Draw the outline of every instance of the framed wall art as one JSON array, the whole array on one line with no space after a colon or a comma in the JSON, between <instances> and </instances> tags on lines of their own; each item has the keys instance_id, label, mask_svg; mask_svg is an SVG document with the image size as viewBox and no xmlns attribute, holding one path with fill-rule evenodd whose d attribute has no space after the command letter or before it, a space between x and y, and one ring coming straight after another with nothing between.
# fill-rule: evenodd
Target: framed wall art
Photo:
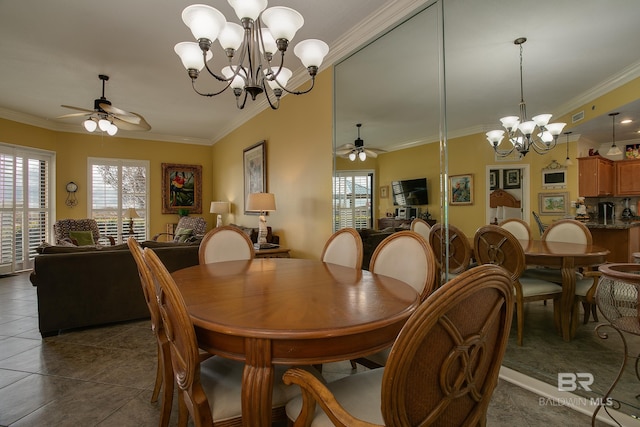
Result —
<instances>
[{"instance_id":1,"label":"framed wall art","mask_svg":"<svg viewBox=\"0 0 640 427\"><path fill-rule=\"evenodd\" d=\"M266 183L266 141L261 141L243 150L244 192L244 213L247 215L258 215L260 212L251 212L246 210L248 194L253 193L267 192Z\"/></svg>"},{"instance_id":2,"label":"framed wall art","mask_svg":"<svg viewBox=\"0 0 640 427\"><path fill-rule=\"evenodd\" d=\"M542 215L563 215L568 213L568 192L563 192L561 193L539 193L539 213Z\"/></svg>"},{"instance_id":3,"label":"framed wall art","mask_svg":"<svg viewBox=\"0 0 640 427\"><path fill-rule=\"evenodd\" d=\"M503 172L503 189L517 189L521 188L521 173L520 169L505 169Z\"/></svg>"},{"instance_id":4,"label":"framed wall art","mask_svg":"<svg viewBox=\"0 0 640 427\"><path fill-rule=\"evenodd\" d=\"M494 190L499 187L499 170L490 170L489 175L489 182L490 190Z\"/></svg>"},{"instance_id":5,"label":"framed wall art","mask_svg":"<svg viewBox=\"0 0 640 427\"><path fill-rule=\"evenodd\" d=\"M167 214L183 212L202 214L202 165L188 165L182 164L162 163L162 213Z\"/></svg>"},{"instance_id":6,"label":"framed wall art","mask_svg":"<svg viewBox=\"0 0 640 427\"><path fill-rule=\"evenodd\" d=\"M473 197L474 187L472 174L466 174L462 175L454 175L449 177L449 205L469 205L473 204Z\"/></svg>"},{"instance_id":7,"label":"framed wall art","mask_svg":"<svg viewBox=\"0 0 640 427\"><path fill-rule=\"evenodd\" d=\"M381 186L380 189L380 198L386 199L387 197L388 199L389 192L388 194L389 188L389 186Z\"/></svg>"}]
</instances>

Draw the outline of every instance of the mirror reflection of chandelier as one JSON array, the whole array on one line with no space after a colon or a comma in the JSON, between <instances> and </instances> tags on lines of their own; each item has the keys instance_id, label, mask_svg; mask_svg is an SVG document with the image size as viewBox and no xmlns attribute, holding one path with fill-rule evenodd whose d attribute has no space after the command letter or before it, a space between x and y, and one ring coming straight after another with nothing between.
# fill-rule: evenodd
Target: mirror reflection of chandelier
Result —
<instances>
[{"instance_id":1,"label":"mirror reflection of chandelier","mask_svg":"<svg viewBox=\"0 0 640 427\"><path fill-rule=\"evenodd\" d=\"M311 78L310 88L302 91L290 91L286 86L293 73L284 66L286 51L296 32L303 26L304 20L301 14L290 8L277 6L266 9L268 0L228 0L229 4L233 7L242 25L228 22L222 13L210 6L199 4L189 6L182 11L182 18L198 42L183 42L176 44L174 48L188 72L194 90L201 96L217 96L231 87L236 98L238 108L243 109L249 94L253 100L263 91L272 109L277 109L283 92L298 95L310 92L313 88L317 71L329 49L327 44L320 40L314 39L303 40L294 47L294 53L306 68ZM205 93L196 90L195 83L203 67L216 79L225 84L219 92ZM214 57L210 47L217 39L228 60L228 65L221 70L222 75L213 72L206 63ZM279 63L271 63L275 55L280 57Z\"/></svg>"},{"instance_id":2,"label":"mirror reflection of chandelier","mask_svg":"<svg viewBox=\"0 0 640 427\"><path fill-rule=\"evenodd\" d=\"M553 114L541 114L534 116L531 120L527 120L526 107L523 92L523 72L522 59L523 45L527 40L524 36L514 40L514 44L518 45L520 49L520 84L521 100L519 105L520 109L520 115L503 117L500 120L505 130L493 130L486 133L487 139L497 154L502 157L508 156L516 149L523 157L532 149L539 154L543 154L551 150L556 146L558 137L567 123L549 123ZM508 139L513 146L508 150L502 150L498 148L504 136L506 130Z\"/></svg>"}]
</instances>

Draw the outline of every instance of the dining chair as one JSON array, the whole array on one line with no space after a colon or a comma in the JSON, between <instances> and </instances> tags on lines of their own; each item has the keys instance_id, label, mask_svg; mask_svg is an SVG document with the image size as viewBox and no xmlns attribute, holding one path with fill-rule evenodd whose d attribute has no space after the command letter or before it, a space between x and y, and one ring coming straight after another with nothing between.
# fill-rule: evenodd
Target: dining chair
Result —
<instances>
[{"instance_id":1,"label":"dining chair","mask_svg":"<svg viewBox=\"0 0 640 427\"><path fill-rule=\"evenodd\" d=\"M288 418L295 421L294 427L309 425L316 427L339 426L405 426L428 425L473 426L486 424L486 412L498 380L498 375L508 341L513 309L513 287L509 275L502 267L486 265L466 271L436 290L418 307L405 324L394 343L385 367L356 373L325 385L306 372L296 368L288 370L284 377L285 383L300 385L303 394L288 403L286 409Z\"/></svg>"},{"instance_id":2,"label":"dining chair","mask_svg":"<svg viewBox=\"0 0 640 427\"><path fill-rule=\"evenodd\" d=\"M543 235L547 227L548 229L548 224L543 223L538 214L534 211L532 211L532 214L537 225L541 236Z\"/></svg>"},{"instance_id":3,"label":"dining chair","mask_svg":"<svg viewBox=\"0 0 640 427\"><path fill-rule=\"evenodd\" d=\"M515 218L511 218L503 221L498 224L501 227L506 229L512 234L519 240L528 241L532 241L532 235L531 230L528 224L524 221L520 219Z\"/></svg>"},{"instance_id":4,"label":"dining chair","mask_svg":"<svg viewBox=\"0 0 640 427\"><path fill-rule=\"evenodd\" d=\"M435 288L437 267L433 252L426 240L416 232L407 230L394 233L385 238L376 248L372 256L369 268L370 272L398 279L412 286L420 296L420 301L424 301ZM359 358L351 361L353 368L358 363L368 368L373 369L384 366L391 348L388 348L363 358Z\"/></svg>"},{"instance_id":5,"label":"dining chair","mask_svg":"<svg viewBox=\"0 0 640 427\"><path fill-rule=\"evenodd\" d=\"M208 232L201 241L199 249L199 264L228 261L239 260L246 260L255 258L255 252L253 244L247 235L238 228L231 226L224 226L215 228Z\"/></svg>"},{"instance_id":6,"label":"dining chair","mask_svg":"<svg viewBox=\"0 0 640 427\"><path fill-rule=\"evenodd\" d=\"M170 359L174 378L179 390L178 396L181 414L189 413L196 427L207 426L232 426L241 426L241 388L244 363L222 357L213 357L201 362L199 356L199 350L194 327L190 318L183 298L174 280L162 262L152 249L145 248L143 254L146 263L156 284L158 305L170 351ZM274 422L282 422L285 418L283 408L286 403L298 394L298 390L283 383L282 376L286 369L276 365L274 376L272 408L272 415ZM181 416L178 425L186 425L186 417Z\"/></svg>"},{"instance_id":7,"label":"dining chair","mask_svg":"<svg viewBox=\"0 0 640 427\"><path fill-rule=\"evenodd\" d=\"M487 225L478 229L474 236L474 253L476 260L479 264L491 264L501 266L509 272L514 287L517 319L517 337L518 345L523 346L524 314L524 303L552 299L554 304L554 322L559 328L560 318L560 300L562 293L562 286L556 283L539 278L523 276L522 274L526 266L524 250L518 239L506 229L495 225Z\"/></svg>"},{"instance_id":8,"label":"dining chair","mask_svg":"<svg viewBox=\"0 0 640 427\"><path fill-rule=\"evenodd\" d=\"M449 279L464 271L470 267L472 248L468 237L458 228L450 224L448 226L448 239L446 233L446 229L443 224L437 223L431 229L429 236L429 244L433 251L439 275L439 280L444 279L445 263L448 263L449 269ZM447 242L449 249L448 258L446 258L446 246Z\"/></svg>"},{"instance_id":9,"label":"dining chair","mask_svg":"<svg viewBox=\"0 0 640 427\"><path fill-rule=\"evenodd\" d=\"M171 366L168 342L163 326L156 298L155 285L149 269L144 260L143 250L134 237L129 237L127 243L131 253L136 263L145 300L149 309L151 321L151 328L156 338L157 344L157 358L156 377L152 394L151 402L157 402L161 387L163 392L162 399L160 420L159 425L162 427L168 426L172 407L174 384Z\"/></svg>"},{"instance_id":10,"label":"dining chair","mask_svg":"<svg viewBox=\"0 0 640 427\"><path fill-rule=\"evenodd\" d=\"M346 266L348 267L362 269L363 247L362 239L358 231L352 228L342 228L334 233L326 242L321 255L322 262L324 262Z\"/></svg>"},{"instance_id":11,"label":"dining chair","mask_svg":"<svg viewBox=\"0 0 640 427\"><path fill-rule=\"evenodd\" d=\"M424 238L428 243L429 239L429 235L431 230L431 226L424 220L420 218L415 218L411 223L410 230L416 232Z\"/></svg>"},{"instance_id":12,"label":"dining chair","mask_svg":"<svg viewBox=\"0 0 640 427\"><path fill-rule=\"evenodd\" d=\"M573 219L562 219L552 223L544 232L541 238L542 241L557 242L577 243L580 244L591 245L593 241L590 230L581 222Z\"/></svg>"}]
</instances>

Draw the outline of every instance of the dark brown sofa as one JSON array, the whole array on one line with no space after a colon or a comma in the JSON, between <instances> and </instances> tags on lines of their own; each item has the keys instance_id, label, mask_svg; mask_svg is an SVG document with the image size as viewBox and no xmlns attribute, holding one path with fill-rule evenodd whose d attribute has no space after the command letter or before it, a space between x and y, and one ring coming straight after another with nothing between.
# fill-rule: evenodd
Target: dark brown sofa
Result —
<instances>
[{"instance_id":1,"label":"dark brown sofa","mask_svg":"<svg viewBox=\"0 0 640 427\"><path fill-rule=\"evenodd\" d=\"M387 237L393 234L394 230L381 230L363 229L359 231L363 244L363 256L362 269L368 270L370 261L374 251L381 242Z\"/></svg>"},{"instance_id":2,"label":"dark brown sofa","mask_svg":"<svg viewBox=\"0 0 640 427\"><path fill-rule=\"evenodd\" d=\"M119 245L114 247L94 248L70 248L57 246L45 248L42 253L36 256L30 279L33 285L37 287L39 327L42 337L58 334L60 330L92 326L145 318L150 317L143 294L136 264L126 245ZM143 242L143 246L153 248L170 272L190 266L198 264L198 244L188 244L149 242Z\"/></svg>"}]
</instances>

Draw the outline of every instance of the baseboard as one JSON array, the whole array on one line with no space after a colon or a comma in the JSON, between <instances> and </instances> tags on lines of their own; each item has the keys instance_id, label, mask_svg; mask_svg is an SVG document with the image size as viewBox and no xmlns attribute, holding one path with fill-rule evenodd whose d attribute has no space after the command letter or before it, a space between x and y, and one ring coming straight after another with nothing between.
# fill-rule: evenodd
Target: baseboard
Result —
<instances>
[{"instance_id":1,"label":"baseboard","mask_svg":"<svg viewBox=\"0 0 640 427\"><path fill-rule=\"evenodd\" d=\"M564 391L559 391L557 387L528 376L512 369L502 366L500 370L499 378L509 382L517 386L532 392L557 404L566 406L578 412L591 417L597 406L589 400L570 392ZM623 426L640 425L639 420L621 412L613 409L608 409L609 413ZM597 416L597 420L612 426L618 426L605 411L601 409Z\"/></svg>"}]
</instances>

